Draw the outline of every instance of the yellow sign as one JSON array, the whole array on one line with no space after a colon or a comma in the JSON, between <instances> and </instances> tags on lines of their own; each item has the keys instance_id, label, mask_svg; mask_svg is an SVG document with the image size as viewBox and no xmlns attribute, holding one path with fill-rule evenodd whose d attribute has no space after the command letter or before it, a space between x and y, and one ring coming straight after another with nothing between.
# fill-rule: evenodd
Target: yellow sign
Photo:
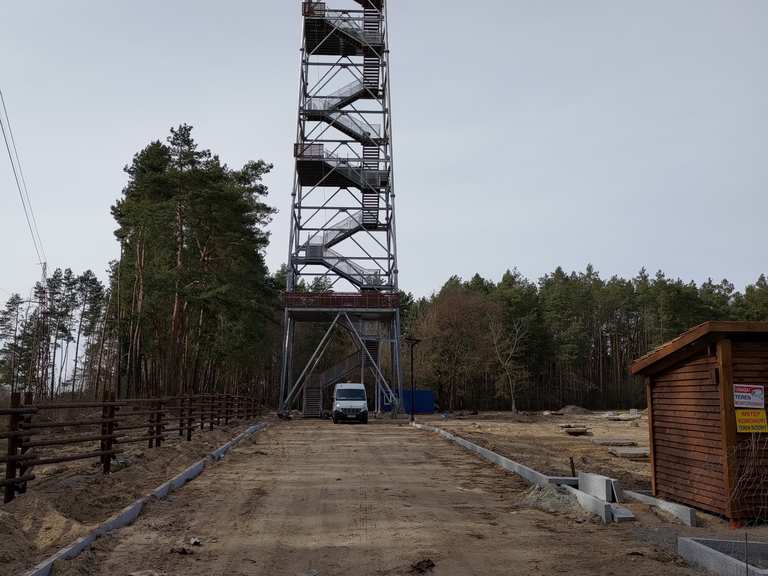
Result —
<instances>
[{"instance_id":1,"label":"yellow sign","mask_svg":"<svg viewBox=\"0 0 768 576\"><path fill-rule=\"evenodd\" d=\"M768 422L766 418L766 410L750 409L736 409L737 433L747 433L768 432Z\"/></svg>"}]
</instances>

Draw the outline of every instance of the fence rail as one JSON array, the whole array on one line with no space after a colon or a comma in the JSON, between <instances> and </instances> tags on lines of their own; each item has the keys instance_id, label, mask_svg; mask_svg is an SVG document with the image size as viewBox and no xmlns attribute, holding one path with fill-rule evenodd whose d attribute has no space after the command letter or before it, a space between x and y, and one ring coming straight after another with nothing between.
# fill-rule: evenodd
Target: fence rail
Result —
<instances>
[{"instance_id":1,"label":"fence rail","mask_svg":"<svg viewBox=\"0 0 768 576\"><path fill-rule=\"evenodd\" d=\"M191 395L161 398L118 400L112 395L101 402L79 402L33 403L31 394L13 393L8 407L0 408L0 416L8 420L7 430L0 430L0 438L7 441L6 455L0 455L0 464L5 464L5 476L0 481L6 504L25 491L28 483L35 479L34 466L99 458L103 474L110 474L113 459L127 445L146 442L148 448L160 447L173 433L191 442L194 431L213 430L215 426L253 419L258 414L255 398L225 394ZM40 449L58 448L57 453L43 454ZM63 418L51 419L63 411ZM68 452L61 447L71 447ZM93 411L85 415L81 411Z\"/></svg>"}]
</instances>

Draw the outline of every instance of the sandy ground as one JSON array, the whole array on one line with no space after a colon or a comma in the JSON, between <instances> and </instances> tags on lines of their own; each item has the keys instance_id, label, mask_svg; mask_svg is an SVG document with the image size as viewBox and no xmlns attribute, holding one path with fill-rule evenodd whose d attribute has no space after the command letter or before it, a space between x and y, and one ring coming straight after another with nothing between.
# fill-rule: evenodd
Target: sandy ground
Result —
<instances>
[{"instance_id":1,"label":"sandy ground","mask_svg":"<svg viewBox=\"0 0 768 576\"><path fill-rule=\"evenodd\" d=\"M609 453L609 447L596 445L592 439L618 439L634 441L640 447L649 447L647 416L631 421L610 421L602 414L575 414L558 416L526 415L514 417L509 413L486 413L480 419L469 415L466 419L429 417L428 422L458 434L479 444L550 475L571 475L569 457L573 457L575 470L602 474L619 479L626 489L645 490L651 487L651 468L649 461L635 461L615 457ZM569 436L562 431L560 424L571 424L588 428L590 433L585 436Z\"/></svg>"},{"instance_id":2,"label":"sandy ground","mask_svg":"<svg viewBox=\"0 0 768 576\"><path fill-rule=\"evenodd\" d=\"M326 421L294 421L273 426L237 447L227 458L168 499L153 503L134 525L98 541L95 550L56 567L56 575L145 575L286 575L297 576L418 574L430 561L436 566L423 572L436 575L557 574L640 576L695 573L649 538L639 539L635 526L629 524L602 526L565 503L536 494L516 476L508 474L429 432L414 429L402 424L376 422L367 426L333 425ZM540 509L538 496L551 511ZM193 546L190 539L200 538L201 546Z\"/></svg>"},{"instance_id":3,"label":"sandy ground","mask_svg":"<svg viewBox=\"0 0 768 576\"><path fill-rule=\"evenodd\" d=\"M507 412L444 418L438 416L422 417L422 421L450 431L542 472L553 475L571 475L569 457L573 457L576 471L592 472L619 479L624 488L643 491L651 488L651 465L648 460L640 461L619 458L610 454L609 447L594 444L593 439L620 439L634 441L640 447L649 447L648 421L645 415L634 421L612 421L607 419L604 413L568 414L557 416L536 414L515 416ZM752 540L768 542L768 524L764 523L734 530L724 518L697 511L698 529L686 528L670 516L646 506L624 503L637 515L638 521L633 524L636 538L654 542L671 552L675 550L677 536L715 537L742 540L746 530ZM588 428L591 433L586 436L569 436L562 431L559 424L572 424Z\"/></svg>"},{"instance_id":4,"label":"sandy ground","mask_svg":"<svg viewBox=\"0 0 768 576\"><path fill-rule=\"evenodd\" d=\"M113 473L107 476L102 475L98 460L87 460L37 467L34 471L39 478L29 483L27 492L6 505L0 504L0 576L17 574L88 532L95 526L137 499L145 496L157 487L232 438L245 428L245 424L226 426L194 435L192 441L188 442L176 436L172 437L159 448L151 449L135 444L119 455L119 461L113 463ZM83 451L94 450L77 446Z\"/></svg>"}]
</instances>

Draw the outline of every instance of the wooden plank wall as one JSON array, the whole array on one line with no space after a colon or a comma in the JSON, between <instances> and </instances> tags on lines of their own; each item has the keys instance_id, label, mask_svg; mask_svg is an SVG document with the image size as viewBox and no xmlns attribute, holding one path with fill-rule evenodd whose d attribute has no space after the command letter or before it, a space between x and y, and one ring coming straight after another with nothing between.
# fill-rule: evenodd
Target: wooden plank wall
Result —
<instances>
[{"instance_id":1,"label":"wooden plank wall","mask_svg":"<svg viewBox=\"0 0 768 576\"><path fill-rule=\"evenodd\" d=\"M657 496L720 514L726 514L726 502L719 390L715 375L717 356L701 354L690 358L652 378L651 387L654 477Z\"/></svg>"},{"instance_id":2,"label":"wooden plank wall","mask_svg":"<svg viewBox=\"0 0 768 576\"><path fill-rule=\"evenodd\" d=\"M745 434L736 434L734 485L732 517L737 518L768 518L768 434ZM742 342L736 341L733 345L733 374L734 384L762 384L768 389L768 342Z\"/></svg>"}]
</instances>

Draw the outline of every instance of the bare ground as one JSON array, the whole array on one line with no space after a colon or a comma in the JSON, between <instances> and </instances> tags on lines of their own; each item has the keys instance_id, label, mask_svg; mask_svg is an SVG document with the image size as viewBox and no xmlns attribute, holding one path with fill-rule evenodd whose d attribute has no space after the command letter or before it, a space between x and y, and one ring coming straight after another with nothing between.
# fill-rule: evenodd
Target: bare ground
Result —
<instances>
[{"instance_id":1,"label":"bare ground","mask_svg":"<svg viewBox=\"0 0 768 576\"><path fill-rule=\"evenodd\" d=\"M434 575L552 574L619 574L623 576L695 574L650 538L639 541L635 527L627 524L603 526L585 517L568 503L533 491L518 478L484 462L436 435L394 423L373 423L368 426L333 425L325 421L296 421L274 426L240 445L230 456L168 499L151 504L136 524L98 541L94 551L56 567L56 575L255 575L399 575L419 573L419 567ZM202 546L192 546L190 538L199 538Z\"/></svg>"},{"instance_id":2,"label":"bare ground","mask_svg":"<svg viewBox=\"0 0 768 576\"><path fill-rule=\"evenodd\" d=\"M114 472L107 476L102 475L98 459L37 467L34 471L39 479L29 483L27 492L6 505L0 504L0 575L17 574L87 533L95 526L137 499L145 496L158 486L229 440L246 426L232 425L201 433L196 432L191 443L174 436L160 448L150 449L134 445L119 455L119 462L113 463ZM86 452L94 448L79 447L69 448L69 453L79 450Z\"/></svg>"},{"instance_id":3,"label":"bare ground","mask_svg":"<svg viewBox=\"0 0 768 576\"><path fill-rule=\"evenodd\" d=\"M447 418L429 417L422 420L452 432L544 473L554 475L571 475L569 458L573 457L576 470L596 473L619 479L624 488L636 490L651 490L651 461L628 460L611 455L609 447L593 444L594 439L619 439L635 441L639 447L649 447L648 420L646 414L634 421L613 421L606 418L604 413L590 413L586 411L582 414L565 414L561 416L534 414L514 415L508 412L487 413ZM699 511L697 517L700 527L694 529L685 527L670 515L644 505L622 503L633 510L639 520L633 524L634 535L641 540L654 543L671 552L676 549L676 538L680 535L718 537L726 539L743 539L745 529L753 540L768 541L768 524L753 525L742 529L733 529L723 518ZM588 428L591 433L586 436L569 436L562 431L560 424L570 424Z\"/></svg>"},{"instance_id":4,"label":"bare ground","mask_svg":"<svg viewBox=\"0 0 768 576\"><path fill-rule=\"evenodd\" d=\"M634 461L615 457L609 453L609 447L593 444L592 439L618 439L635 441L639 447L649 447L647 416L631 421L610 421L602 414L577 414L558 416L528 415L514 416L510 413L488 413L479 418L471 416L465 419L451 418L438 420L432 423L533 468L543 473L553 475L570 475L570 457L573 457L576 470L602 474L619 479L625 488L639 490L650 489L651 468L649 461ZM560 429L560 424L571 424L588 428L591 434L584 436L569 436Z\"/></svg>"}]
</instances>

